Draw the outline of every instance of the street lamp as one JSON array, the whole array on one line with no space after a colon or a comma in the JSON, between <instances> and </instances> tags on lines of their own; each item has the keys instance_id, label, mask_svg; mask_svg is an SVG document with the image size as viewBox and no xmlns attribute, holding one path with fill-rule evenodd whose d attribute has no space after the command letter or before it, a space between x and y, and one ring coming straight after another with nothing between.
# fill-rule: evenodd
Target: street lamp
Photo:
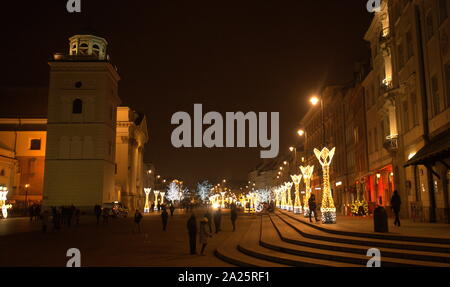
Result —
<instances>
[{"instance_id":1,"label":"street lamp","mask_svg":"<svg viewBox=\"0 0 450 287\"><path fill-rule=\"evenodd\" d=\"M28 189L30 185L31 184L25 184L25 197L26 207L28 207L28 197L27 199L28 193Z\"/></svg>"},{"instance_id":2,"label":"street lamp","mask_svg":"<svg viewBox=\"0 0 450 287\"><path fill-rule=\"evenodd\" d=\"M324 111L324 105L322 96L312 96L310 99L310 103L314 106L315 106L320 102L321 111L322 129L322 143L325 148L325 130Z\"/></svg>"}]
</instances>

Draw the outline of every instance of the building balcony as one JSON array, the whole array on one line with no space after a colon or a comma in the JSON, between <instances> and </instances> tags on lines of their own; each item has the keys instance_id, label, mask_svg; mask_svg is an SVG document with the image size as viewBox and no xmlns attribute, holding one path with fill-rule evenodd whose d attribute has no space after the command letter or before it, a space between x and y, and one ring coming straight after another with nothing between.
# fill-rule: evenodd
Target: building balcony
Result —
<instances>
[{"instance_id":1,"label":"building balcony","mask_svg":"<svg viewBox=\"0 0 450 287\"><path fill-rule=\"evenodd\" d=\"M383 147L390 153L395 153L398 149L398 135L388 135L390 136L386 136L385 141L384 139Z\"/></svg>"}]
</instances>

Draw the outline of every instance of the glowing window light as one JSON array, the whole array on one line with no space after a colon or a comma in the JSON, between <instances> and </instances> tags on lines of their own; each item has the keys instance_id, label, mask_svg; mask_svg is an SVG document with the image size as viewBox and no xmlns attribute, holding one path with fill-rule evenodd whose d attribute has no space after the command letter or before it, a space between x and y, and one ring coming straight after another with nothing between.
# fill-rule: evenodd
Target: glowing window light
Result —
<instances>
[{"instance_id":1,"label":"glowing window light","mask_svg":"<svg viewBox=\"0 0 450 287\"><path fill-rule=\"evenodd\" d=\"M342 185L342 181L338 181L337 183L336 181L336 186L341 186Z\"/></svg>"}]
</instances>

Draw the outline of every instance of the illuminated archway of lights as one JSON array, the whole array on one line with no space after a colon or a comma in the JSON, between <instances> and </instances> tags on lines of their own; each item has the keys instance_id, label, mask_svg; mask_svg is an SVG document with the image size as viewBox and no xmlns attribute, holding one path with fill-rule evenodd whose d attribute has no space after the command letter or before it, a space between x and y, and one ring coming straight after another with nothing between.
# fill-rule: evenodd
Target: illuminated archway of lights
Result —
<instances>
[{"instance_id":1,"label":"illuminated archway of lights","mask_svg":"<svg viewBox=\"0 0 450 287\"><path fill-rule=\"evenodd\" d=\"M307 166L300 166L300 169L303 175L303 177L305 185L304 207L304 216L307 217L309 216L309 207L308 203L311 193L311 184L310 186L311 178L313 173L314 167L313 165L309 165Z\"/></svg>"},{"instance_id":2,"label":"illuminated archway of lights","mask_svg":"<svg viewBox=\"0 0 450 287\"><path fill-rule=\"evenodd\" d=\"M330 150L325 147L320 151L314 148L314 152L322 167L323 171L323 191L321 207L322 219L322 223L336 223L336 210L333 199L331 193L329 175L329 167L335 152L335 147Z\"/></svg>"},{"instance_id":3,"label":"illuminated archway of lights","mask_svg":"<svg viewBox=\"0 0 450 287\"><path fill-rule=\"evenodd\" d=\"M294 184L295 190L294 209L293 208L294 213L302 213L302 207L300 197L300 193L299 188L302 177L302 174L297 174L299 175L291 175L292 180Z\"/></svg>"}]
</instances>

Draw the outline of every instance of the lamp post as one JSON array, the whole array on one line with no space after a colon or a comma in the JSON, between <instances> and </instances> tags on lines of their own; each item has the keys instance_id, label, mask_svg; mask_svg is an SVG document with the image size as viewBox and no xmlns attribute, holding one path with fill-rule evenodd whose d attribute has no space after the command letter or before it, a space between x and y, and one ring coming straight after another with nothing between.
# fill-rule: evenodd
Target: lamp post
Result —
<instances>
[{"instance_id":1,"label":"lamp post","mask_svg":"<svg viewBox=\"0 0 450 287\"><path fill-rule=\"evenodd\" d=\"M336 223L336 210L331 192L330 186L329 175L329 166L331 162L335 152L335 147L330 150L325 147L320 151L314 148L314 153L322 166L323 174L323 190L321 207L322 219L322 223Z\"/></svg>"},{"instance_id":2,"label":"lamp post","mask_svg":"<svg viewBox=\"0 0 450 287\"><path fill-rule=\"evenodd\" d=\"M309 166L300 166L300 169L303 175L305 186L304 206L303 210L305 218L309 216L309 206L308 202L311 194L311 187L310 183L314 168L313 164L312 166L307 165Z\"/></svg>"},{"instance_id":3,"label":"lamp post","mask_svg":"<svg viewBox=\"0 0 450 287\"><path fill-rule=\"evenodd\" d=\"M28 206L28 189L30 185L29 184L25 184L25 202L27 208Z\"/></svg>"},{"instance_id":4,"label":"lamp post","mask_svg":"<svg viewBox=\"0 0 450 287\"><path fill-rule=\"evenodd\" d=\"M315 106L320 102L321 113L322 131L322 143L324 147L326 146L325 133L325 129L324 110L324 104L322 95L318 96L312 96L310 99L310 103L314 106Z\"/></svg>"}]
</instances>

